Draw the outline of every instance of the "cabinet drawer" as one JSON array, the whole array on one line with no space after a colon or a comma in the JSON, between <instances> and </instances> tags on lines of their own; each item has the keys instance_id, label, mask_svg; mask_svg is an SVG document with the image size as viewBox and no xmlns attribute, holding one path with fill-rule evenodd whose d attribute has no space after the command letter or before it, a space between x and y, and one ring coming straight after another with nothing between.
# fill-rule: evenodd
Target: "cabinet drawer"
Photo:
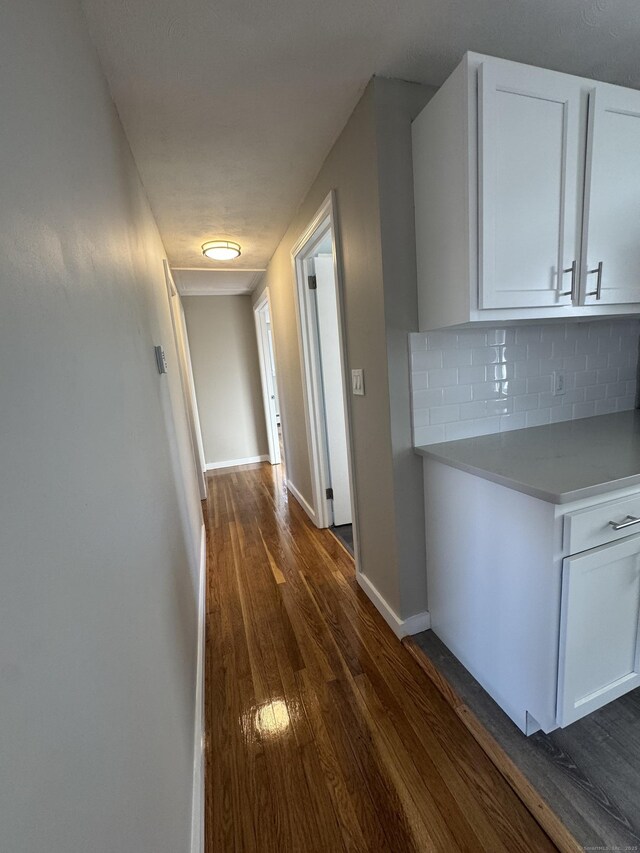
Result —
<instances>
[{"instance_id":1,"label":"cabinet drawer","mask_svg":"<svg viewBox=\"0 0 640 853\"><path fill-rule=\"evenodd\" d=\"M569 554L575 554L640 532L640 493L631 497L599 504L595 507L582 510L567 514L564 523L564 542ZM630 523L616 530L609 522L621 525L631 521L638 518L638 524Z\"/></svg>"}]
</instances>

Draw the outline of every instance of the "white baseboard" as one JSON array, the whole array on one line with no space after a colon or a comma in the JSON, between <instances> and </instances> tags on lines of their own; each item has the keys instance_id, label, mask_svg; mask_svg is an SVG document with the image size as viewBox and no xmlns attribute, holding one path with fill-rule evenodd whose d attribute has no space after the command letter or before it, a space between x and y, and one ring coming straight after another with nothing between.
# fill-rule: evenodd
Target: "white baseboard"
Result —
<instances>
[{"instance_id":1,"label":"white baseboard","mask_svg":"<svg viewBox=\"0 0 640 853\"><path fill-rule=\"evenodd\" d=\"M312 506L310 505L291 481L287 479L286 484L287 488L298 502L315 525L318 526L316 514Z\"/></svg>"},{"instance_id":2,"label":"white baseboard","mask_svg":"<svg viewBox=\"0 0 640 853\"><path fill-rule=\"evenodd\" d=\"M356 577L359 584L395 634L399 639L426 630L430 627L430 615L428 611L422 611L403 620L399 618L395 612L380 594L367 577L358 571Z\"/></svg>"},{"instance_id":3,"label":"white baseboard","mask_svg":"<svg viewBox=\"0 0 640 853\"><path fill-rule=\"evenodd\" d=\"M204 767L205 725L204 704L204 675L206 592L206 531L203 523L201 531L200 560L198 582L198 639L195 702L193 774L191 838L191 853L204 853L204 798L205 790Z\"/></svg>"},{"instance_id":4,"label":"white baseboard","mask_svg":"<svg viewBox=\"0 0 640 853\"><path fill-rule=\"evenodd\" d=\"M258 456L246 457L242 458L210 463L206 463L206 469L207 471L236 466L261 462L269 461L269 455L260 455Z\"/></svg>"}]
</instances>

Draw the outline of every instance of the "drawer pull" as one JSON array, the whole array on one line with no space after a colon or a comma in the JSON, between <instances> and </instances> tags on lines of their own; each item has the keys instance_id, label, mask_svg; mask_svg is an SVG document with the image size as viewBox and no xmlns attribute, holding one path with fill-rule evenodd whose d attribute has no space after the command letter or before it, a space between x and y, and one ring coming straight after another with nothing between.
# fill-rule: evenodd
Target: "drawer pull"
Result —
<instances>
[{"instance_id":1,"label":"drawer pull","mask_svg":"<svg viewBox=\"0 0 640 853\"><path fill-rule=\"evenodd\" d=\"M609 524L614 530L620 530L631 526L640 523L640 518L627 515L625 520L621 523L617 523L613 521L610 521Z\"/></svg>"}]
</instances>

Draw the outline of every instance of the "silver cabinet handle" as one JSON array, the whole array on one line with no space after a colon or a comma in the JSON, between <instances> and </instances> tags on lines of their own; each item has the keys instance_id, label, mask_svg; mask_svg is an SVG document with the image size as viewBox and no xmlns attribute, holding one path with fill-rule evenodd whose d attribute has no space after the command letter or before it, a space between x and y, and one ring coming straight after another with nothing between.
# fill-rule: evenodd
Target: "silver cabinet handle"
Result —
<instances>
[{"instance_id":1,"label":"silver cabinet handle","mask_svg":"<svg viewBox=\"0 0 640 853\"><path fill-rule=\"evenodd\" d=\"M640 523L640 518L627 515L624 521L620 523L617 523L613 521L610 521L609 524L615 530L620 530L631 526Z\"/></svg>"},{"instance_id":2,"label":"silver cabinet handle","mask_svg":"<svg viewBox=\"0 0 640 853\"><path fill-rule=\"evenodd\" d=\"M602 280L603 267L603 263L604 262L600 261L595 269L587 270L587 275L593 274L597 274L596 285L596 291L588 292L587 295L591 295L596 297L596 300L600 300L601 296Z\"/></svg>"},{"instance_id":3,"label":"silver cabinet handle","mask_svg":"<svg viewBox=\"0 0 640 853\"><path fill-rule=\"evenodd\" d=\"M562 270L563 275L567 273L571 273L571 289L568 291L560 291L559 295L564 296L568 295L573 298L575 290L577 271L577 262L578 261L574 260L570 267Z\"/></svg>"}]
</instances>

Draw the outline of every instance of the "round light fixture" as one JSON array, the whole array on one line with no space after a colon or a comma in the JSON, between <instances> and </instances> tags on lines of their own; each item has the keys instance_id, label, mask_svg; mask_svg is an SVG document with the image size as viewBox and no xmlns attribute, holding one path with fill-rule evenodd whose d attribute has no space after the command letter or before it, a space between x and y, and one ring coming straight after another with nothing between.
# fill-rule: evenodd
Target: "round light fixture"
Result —
<instances>
[{"instance_id":1,"label":"round light fixture","mask_svg":"<svg viewBox=\"0 0 640 853\"><path fill-rule=\"evenodd\" d=\"M241 248L239 244L231 241L223 240L215 240L206 242L202 246L202 251L205 256L214 260L231 260L240 256L241 252Z\"/></svg>"}]
</instances>

